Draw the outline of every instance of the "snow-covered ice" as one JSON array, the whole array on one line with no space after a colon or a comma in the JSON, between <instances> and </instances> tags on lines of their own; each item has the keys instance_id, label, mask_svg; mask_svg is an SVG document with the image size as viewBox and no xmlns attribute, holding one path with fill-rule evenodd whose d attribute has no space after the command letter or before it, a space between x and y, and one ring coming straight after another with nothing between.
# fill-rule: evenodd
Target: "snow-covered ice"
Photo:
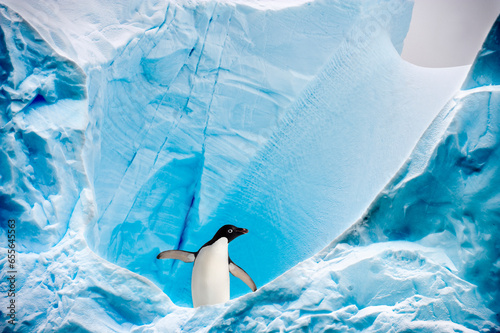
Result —
<instances>
[{"instance_id":1,"label":"snow-covered ice","mask_svg":"<svg viewBox=\"0 0 500 333\"><path fill-rule=\"evenodd\" d=\"M232 329L236 331L402 331L441 332L498 330L499 240L498 164L499 154L498 24L493 30L466 79L469 67L438 69L421 68L403 61L399 55L411 16L412 2L400 0L359 1L227 2L86 1L0 1L0 45L2 125L0 159L0 205L2 254L6 252L6 220L17 219L18 275L18 331L215 331ZM190 288L191 265L155 260L160 251L176 248L194 252L226 222L250 229L250 233L230 244L230 257L249 273L260 288L250 295L245 284L231 277L233 300L220 305L191 309ZM4 288L7 268L3 257L0 287Z\"/></svg>"}]
</instances>

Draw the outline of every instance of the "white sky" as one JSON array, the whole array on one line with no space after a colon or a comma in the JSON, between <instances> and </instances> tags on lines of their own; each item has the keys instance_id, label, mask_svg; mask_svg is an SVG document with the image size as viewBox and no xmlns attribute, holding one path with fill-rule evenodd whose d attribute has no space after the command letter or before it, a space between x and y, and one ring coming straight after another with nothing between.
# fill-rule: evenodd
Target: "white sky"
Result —
<instances>
[{"instance_id":1,"label":"white sky","mask_svg":"<svg viewBox=\"0 0 500 333\"><path fill-rule=\"evenodd\" d=\"M466 65L472 63L493 23L500 13L500 0L415 0L414 10L409 32L405 41L402 56L406 60L419 66L432 67L446 67Z\"/></svg>"}]
</instances>

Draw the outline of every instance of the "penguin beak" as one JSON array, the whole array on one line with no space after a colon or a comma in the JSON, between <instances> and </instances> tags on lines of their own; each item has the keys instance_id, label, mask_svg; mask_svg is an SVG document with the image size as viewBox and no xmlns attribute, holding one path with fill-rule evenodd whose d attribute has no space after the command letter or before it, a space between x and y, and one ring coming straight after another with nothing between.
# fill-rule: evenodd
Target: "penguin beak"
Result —
<instances>
[{"instance_id":1,"label":"penguin beak","mask_svg":"<svg viewBox=\"0 0 500 333\"><path fill-rule=\"evenodd\" d=\"M248 229L242 228L238 228L237 227L236 232L240 234L244 234L248 233Z\"/></svg>"}]
</instances>

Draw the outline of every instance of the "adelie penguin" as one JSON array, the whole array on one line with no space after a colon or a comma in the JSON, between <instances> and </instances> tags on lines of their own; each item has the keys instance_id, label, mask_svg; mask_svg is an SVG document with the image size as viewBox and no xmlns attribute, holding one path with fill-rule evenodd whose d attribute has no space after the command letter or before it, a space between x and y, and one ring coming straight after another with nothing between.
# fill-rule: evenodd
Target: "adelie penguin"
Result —
<instances>
[{"instance_id":1,"label":"adelie penguin","mask_svg":"<svg viewBox=\"0 0 500 333\"><path fill-rule=\"evenodd\" d=\"M223 303L230 299L230 283L229 272L237 277L250 287L254 291L258 290L255 283L245 271L234 263L230 258L228 254L228 243L241 235L248 233L248 229L238 228L232 225L223 225L217 232L211 240L206 243L196 252L190 252L178 250L170 250L161 252L156 259L176 259L181 260L187 263L194 262L191 285L192 297L194 307Z\"/></svg>"}]
</instances>

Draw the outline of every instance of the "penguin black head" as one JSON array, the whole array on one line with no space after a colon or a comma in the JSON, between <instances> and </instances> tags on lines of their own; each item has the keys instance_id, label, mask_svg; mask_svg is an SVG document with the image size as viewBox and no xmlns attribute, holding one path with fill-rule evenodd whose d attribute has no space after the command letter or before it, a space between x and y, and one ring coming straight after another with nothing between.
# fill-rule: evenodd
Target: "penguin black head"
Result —
<instances>
[{"instance_id":1,"label":"penguin black head","mask_svg":"<svg viewBox=\"0 0 500 333\"><path fill-rule=\"evenodd\" d=\"M230 242L239 236L248 233L248 230L244 228L240 228L236 227L233 225L224 225L218 230L213 239L215 241L221 238L221 237L225 237L228 239L228 243Z\"/></svg>"}]
</instances>

